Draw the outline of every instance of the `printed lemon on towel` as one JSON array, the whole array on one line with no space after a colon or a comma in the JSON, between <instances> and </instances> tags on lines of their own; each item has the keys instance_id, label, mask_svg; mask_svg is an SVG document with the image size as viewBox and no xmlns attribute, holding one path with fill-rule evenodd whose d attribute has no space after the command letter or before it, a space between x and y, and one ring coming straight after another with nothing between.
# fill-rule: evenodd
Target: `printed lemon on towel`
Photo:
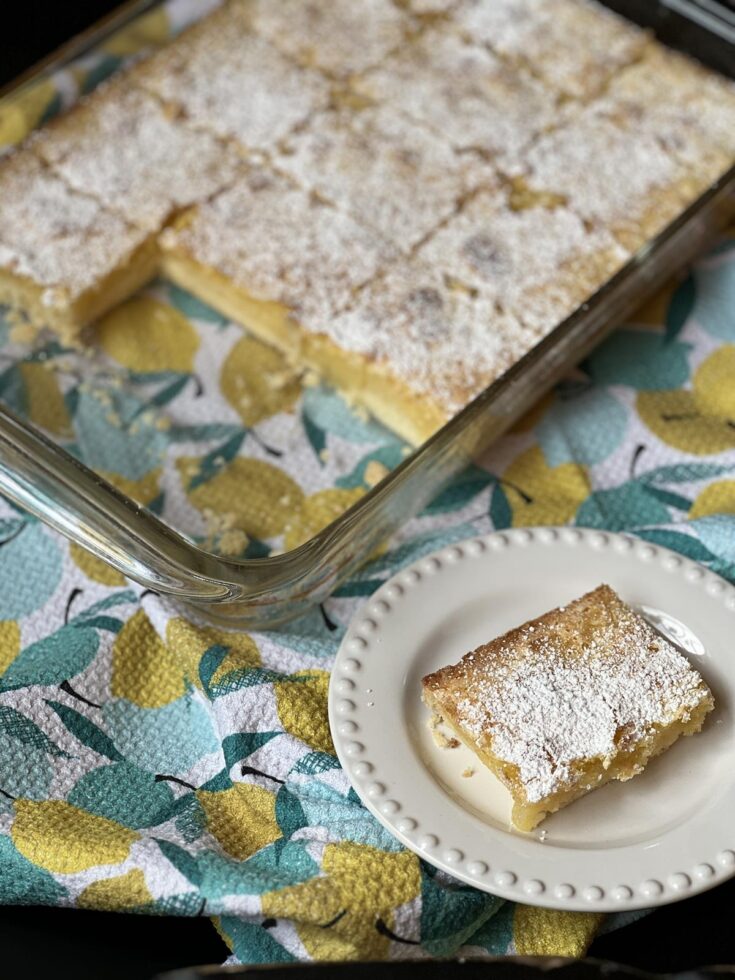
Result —
<instances>
[{"instance_id":1,"label":"printed lemon on towel","mask_svg":"<svg viewBox=\"0 0 735 980\"><path fill-rule=\"evenodd\" d=\"M330 753L335 753L329 728L327 708L327 697L329 681L329 672L320 670L300 672L274 684L274 690L279 718L286 731L307 744L313 749Z\"/></svg>"},{"instance_id":2,"label":"printed lemon on towel","mask_svg":"<svg viewBox=\"0 0 735 980\"><path fill-rule=\"evenodd\" d=\"M186 691L185 669L182 661L171 648L162 642L144 611L140 608L125 624L117 636L113 647L111 692L114 697L124 698L143 708L159 708L180 698Z\"/></svg>"},{"instance_id":3,"label":"printed lemon on towel","mask_svg":"<svg viewBox=\"0 0 735 980\"><path fill-rule=\"evenodd\" d=\"M199 790L196 795L205 813L207 830L213 835L226 852L239 860L245 860L257 851L281 837L281 832L275 814L275 795L260 786L242 783L237 783L226 789L217 791Z\"/></svg>"},{"instance_id":4,"label":"printed lemon on towel","mask_svg":"<svg viewBox=\"0 0 735 980\"><path fill-rule=\"evenodd\" d=\"M250 427L277 413L289 410L300 395L301 385L297 373L279 351L250 336L244 336L232 349L226 359L220 377L220 385L222 393L238 414L245 425Z\"/></svg>"},{"instance_id":5,"label":"printed lemon on towel","mask_svg":"<svg viewBox=\"0 0 735 980\"><path fill-rule=\"evenodd\" d=\"M193 624L182 617L174 617L166 624L166 643L182 665L189 682L201 689L202 685L199 667L205 653L215 647L225 648L226 652L210 679L209 684L217 684L233 671L259 666L261 662L260 652L254 640L249 634Z\"/></svg>"},{"instance_id":6,"label":"printed lemon on towel","mask_svg":"<svg viewBox=\"0 0 735 980\"><path fill-rule=\"evenodd\" d=\"M574 516L580 504L587 498L590 489L585 470L577 464L565 463L553 468L549 466L540 447L535 445L518 456L504 473L501 482L512 510L513 525L518 526L550 524L564 524Z\"/></svg>"},{"instance_id":7,"label":"printed lemon on towel","mask_svg":"<svg viewBox=\"0 0 735 980\"><path fill-rule=\"evenodd\" d=\"M183 315L172 307L146 295L129 300L114 309L100 320L97 326L97 341L106 353L120 364L136 372L151 373L165 371L188 373L192 371L194 358L199 346L199 338L193 326Z\"/></svg>"},{"instance_id":8,"label":"printed lemon on towel","mask_svg":"<svg viewBox=\"0 0 735 980\"><path fill-rule=\"evenodd\" d=\"M21 799L14 802L15 818L11 830L12 840L19 853L36 865L49 871L61 873L74 873L101 865L119 864L128 857L131 845L138 838L138 834L112 820L85 812L63 800L36 801Z\"/></svg>"},{"instance_id":9,"label":"printed lemon on towel","mask_svg":"<svg viewBox=\"0 0 735 980\"><path fill-rule=\"evenodd\" d=\"M204 514L230 517L233 527L239 528L249 536L261 539L271 538L283 532L292 514L300 510L304 495L297 483L277 466L258 459L238 457L222 467L209 479L202 479L202 460L190 457L183 457L176 461L189 501Z\"/></svg>"},{"instance_id":10,"label":"printed lemon on towel","mask_svg":"<svg viewBox=\"0 0 735 980\"><path fill-rule=\"evenodd\" d=\"M683 389L641 392L637 400L637 410L644 424L667 445L698 455L707 455L722 452L735 446L735 389L731 381L735 374L735 345L726 345L716 350L701 363L693 375L691 391Z\"/></svg>"}]
</instances>

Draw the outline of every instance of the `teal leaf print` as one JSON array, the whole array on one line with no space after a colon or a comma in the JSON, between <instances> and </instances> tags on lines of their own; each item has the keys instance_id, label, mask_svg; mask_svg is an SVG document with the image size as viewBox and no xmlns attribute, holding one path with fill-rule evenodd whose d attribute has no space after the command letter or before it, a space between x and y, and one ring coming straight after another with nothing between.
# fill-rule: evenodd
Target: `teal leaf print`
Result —
<instances>
[{"instance_id":1,"label":"teal leaf print","mask_svg":"<svg viewBox=\"0 0 735 980\"><path fill-rule=\"evenodd\" d=\"M0 705L0 731L16 739L24 745L36 748L55 757L68 758L68 754L60 749L34 722L19 711L8 705Z\"/></svg>"},{"instance_id":2,"label":"teal leaf print","mask_svg":"<svg viewBox=\"0 0 735 980\"><path fill-rule=\"evenodd\" d=\"M103 55L94 67L89 70L85 77L81 88L82 94L88 94L102 82L112 75L119 67L122 61L119 57L112 55Z\"/></svg>"},{"instance_id":3,"label":"teal leaf print","mask_svg":"<svg viewBox=\"0 0 735 980\"><path fill-rule=\"evenodd\" d=\"M666 313L665 332L664 336L667 341L671 341L675 339L684 327L694 308L697 295L696 283L694 277L689 275L675 291L672 297Z\"/></svg>"},{"instance_id":4,"label":"teal leaf print","mask_svg":"<svg viewBox=\"0 0 735 980\"><path fill-rule=\"evenodd\" d=\"M301 418L305 433L309 442L315 454L321 465L324 465L323 455L323 451L326 447L326 435L323 429L313 422L306 411L302 411Z\"/></svg>"},{"instance_id":5,"label":"teal leaf print","mask_svg":"<svg viewBox=\"0 0 735 980\"><path fill-rule=\"evenodd\" d=\"M653 485L648 485L646 488L648 494L667 506L673 509L688 512L692 505L692 500L680 494L675 493Z\"/></svg>"},{"instance_id":6,"label":"teal leaf print","mask_svg":"<svg viewBox=\"0 0 735 980\"><path fill-rule=\"evenodd\" d=\"M735 340L735 266L734 262L714 262L700 265L696 272L697 296L695 311L696 320L712 336L721 340Z\"/></svg>"},{"instance_id":7,"label":"teal leaf print","mask_svg":"<svg viewBox=\"0 0 735 980\"><path fill-rule=\"evenodd\" d=\"M124 761L124 758L116 748L109 736L90 720L73 708L55 701L48 700L47 704L55 711L64 725L80 742L100 755L106 756L114 761Z\"/></svg>"},{"instance_id":8,"label":"teal leaf print","mask_svg":"<svg viewBox=\"0 0 735 980\"><path fill-rule=\"evenodd\" d=\"M292 954L275 939L269 931L254 923L232 916L221 916L219 921L221 929L227 938L234 954L242 962L255 964L260 963L295 962L296 957Z\"/></svg>"},{"instance_id":9,"label":"teal leaf print","mask_svg":"<svg viewBox=\"0 0 735 980\"><path fill-rule=\"evenodd\" d=\"M228 771L235 763L241 762L281 733L274 731L269 732L235 733L225 737L222 743L222 750Z\"/></svg>"},{"instance_id":10,"label":"teal leaf print","mask_svg":"<svg viewBox=\"0 0 735 980\"><path fill-rule=\"evenodd\" d=\"M667 529L658 529L652 528L638 530L635 535L649 542L676 551L685 556L699 562L710 562L715 556L693 535Z\"/></svg>"},{"instance_id":11,"label":"teal leaf print","mask_svg":"<svg viewBox=\"0 0 735 980\"><path fill-rule=\"evenodd\" d=\"M707 549L724 562L730 564L735 563L735 516L727 514L717 514L699 518L691 522L689 526L697 535Z\"/></svg>"},{"instance_id":12,"label":"teal leaf print","mask_svg":"<svg viewBox=\"0 0 735 980\"><path fill-rule=\"evenodd\" d=\"M308 820L297 797L283 785L277 794L275 806L275 817L284 838L290 838L293 833L308 824Z\"/></svg>"},{"instance_id":13,"label":"teal leaf print","mask_svg":"<svg viewBox=\"0 0 735 980\"><path fill-rule=\"evenodd\" d=\"M175 869L194 885L198 887L202 881L202 874L196 858L187 851L170 841L158 839L156 842L165 858L173 865Z\"/></svg>"},{"instance_id":14,"label":"teal leaf print","mask_svg":"<svg viewBox=\"0 0 735 980\"><path fill-rule=\"evenodd\" d=\"M68 795L68 802L86 811L115 821L132 829L152 827L164 822L172 816L174 795L169 784L128 762L115 762L97 768L83 775Z\"/></svg>"},{"instance_id":15,"label":"teal leaf print","mask_svg":"<svg viewBox=\"0 0 735 980\"><path fill-rule=\"evenodd\" d=\"M11 799L22 798L38 800L47 798L51 784L54 769L46 750L25 743L5 733L0 735L0 811L9 808ZM0 893L5 901L4 890ZM4 878L0 872L0 882Z\"/></svg>"},{"instance_id":16,"label":"teal leaf print","mask_svg":"<svg viewBox=\"0 0 735 980\"><path fill-rule=\"evenodd\" d=\"M313 425L325 432L339 437L351 443L383 443L387 441L395 441L395 437L386 429L373 420L360 418L334 390L319 385L306 388L303 397L303 412Z\"/></svg>"},{"instance_id":17,"label":"teal leaf print","mask_svg":"<svg viewBox=\"0 0 735 980\"><path fill-rule=\"evenodd\" d=\"M172 775L188 772L198 760L220 748L220 743L215 735L209 713L199 701L189 694L161 708L142 708L122 698L109 701L102 708L104 724L114 744L125 759L152 773Z\"/></svg>"},{"instance_id":18,"label":"teal leaf print","mask_svg":"<svg viewBox=\"0 0 735 980\"><path fill-rule=\"evenodd\" d=\"M637 478L642 482L650 484L687 483L715 477L731 472L734 467L710 463L690 463L665 465L643 473Z\"/></svg>"},{"instance_id":19,"label":"teal leaf print","mask_svg":"<svg viewBox=\"0 0 735 980\"><path fill-rule=\"evenodd\" d=\"M452 954L486 923L504 903L501 899L426 871L422 867L421 882L421 929L422 947L433 956L447 956Z\"/></svg>"},{"instance_id":20,"label":"teal leaf print","mask_svg":"<svg viewBox=\"0 0 735 980\"><path fill-rule=\"evenodd\" d=\"M395 469L405 458L405 446L400 443L392 442L386 445L382 446L363 457L350 473L338 478L335 482L336 486L349 489L357 487L368 487L365 478L365 473L371 462L378 462L389 471Z\"/></svg>"},{"instance_id":21,"label":"teal leaf print","mask_svg":"<svg viewBox=\"0 0 735 980\"><path fill-rule=\"evenodd\" d=\"M247 429L241 429L223 443L213 449L201 459L198 470L191 479L187 489L190 491L207 482L219 473L224 466L235 458L247 434Z\"/></svg>"},{"instance_id":22,"label":"teal leaf print","mask_svg":"<svg viewBox=\"0 0 735 980\"><path fill-rule=\"evenodd\" d=\"M2 899L4 904L13 905L57 905L67 898L67 891L49 872L35 865L17 851L8 835L0 837L0 866L3 870L2 885Z\"/></svg>"},{"instance_id":23,"label":"teal leaf print","mask_svg":"<svg viewBox=\"0 0 735 980\"><path fill-rule=\"evenodd\" d=\"M98 650L99 640L95 630L66 624L52 635L37 641L22 650L8 667L0 680L0 692L33 685L57 685L83 671L93 660Z\"/></svg>"},{"instance_id":24,"label":"teal leaf print","mask_svg":"<svg viewBox=\"0 0 735 980\"><path fill-rule=\"evenodd\" d=\"M167 437L172 442L210 442L214 440L225 440L229 439L241 431L241 426L230 423L205 423L197 425L185 425L171 426L167 431Z\"/></svg>"},{"instance_id":25,"label":"teal leaf print","mask_svg":"<svg viewBox=\"0 0 735 980\"><path fill-rule=\"evenodd\" d=\"M628 411L617 398L605 391L597 388L585 388L563 396L559 395L536 428L536 434L548 465L553 468L568 462L574 462L584 465L595 465L608 457L621 443L625 435L628 423Z\"/></svg>"},{"instance_id":26,"label":"teal leaf print","mask_svg":"<svg viewBox=\"0 0 735 980\"><path fill-rule=\"evenodd\" d=\"M611 531L621 531L644 526L669 522L669 512L667 506L648 492L647 487L635 481L630 481L620 486L595 492L582 504L577 512L575 523L581 527L601 528Z\"/></svg>"},{"instance_id":27,"label":"teal leaf print","mask_svg":"<svg viewBox=\"0 0 735 980\"><path fill-rule=\"evenodd\" d=\"M188 318L222 326L230 322L213 308L200 300L187 291L171 283L168 287L168 297L171 304Z\"/></svg>"},{"instance_id":28,"label":"teal leaf print","mask_svg":"<svg viewBox=\"0 0 735 980\"><path fill-rule=\"evenodd\" d=\"M667 340L659 334L641 330L620 330L593 352L587 362L587 369L596 383L606 385L625 385L640 390L663 390L681 387L689 377L688 354L691 346L683 342Z\"/></svg>"},{"instance_id":29,"label":"teal leaf print","mask_svg":"<svg viewBox=\"0 0 735 980\"><path fill-rule=\"evenodd\" d=\"M0 546L0 620L20 618L42 607L58 586L62 572L62 555L55 540L37 523L27 522L17 535L10 534Z\"/></svg>"},{"instance_id":30,"label":"teal leaf print","mask_svg":"<svg viewBox=\"0 0 735 980\"><path fill-rule=\"evenodd\" d=\"M162 464L166 446L165 436L145 414L145 402L125 390L108 387L104 391L80 390L77 408L74 417L74 427L81 457L86 464L94 469L114 473L131 480L138 480Z\"/></svg>"},{"instance_id":31,"label":"teal leaf print","mask_svg":"<svg viewBox=\"0 0 735 980\"><path fill-rule=\"evenodd\" d=\"M500 483L496 483L492 491L490 503L489 515L495 530L501 530L510 527L512 523L512 510L505 491Z\"/></svg>"},{"instance_id":32,"label":"teal leaf print","mask_svg":"<svg viewBox=\"0 0 735 980\"><path fill-rule=\"evenodd\" d=\"M475 466L469 466L453 480L424 510L425 515L443 514L460 509L470 503L475 497L497 479L490 473Z\"/></svg>"},{"instance_id":33,"label":"teal leaf print","mask_svg":"<svg viewBox=\"0 0 735 980\"><path fill-rule=\"evenodd\" d=\"M367 597L373 594L380 586L384 584L385 579L364 579L360 580L349 580L335 590L332 594L335 598Z\"/></svg>"},{"instance_id":34,"label":"teal leaf print","mask_svg":"<svg viewBox=\"0 0 735 980\"><path fill-rule=\"evenodd\" d=\"M333 755L319 751L312 751L303 756L296 764L293 770L297 773L311 776L320 774L327 771L340 768L339 762Z\"/></svg>"}]
</instances>

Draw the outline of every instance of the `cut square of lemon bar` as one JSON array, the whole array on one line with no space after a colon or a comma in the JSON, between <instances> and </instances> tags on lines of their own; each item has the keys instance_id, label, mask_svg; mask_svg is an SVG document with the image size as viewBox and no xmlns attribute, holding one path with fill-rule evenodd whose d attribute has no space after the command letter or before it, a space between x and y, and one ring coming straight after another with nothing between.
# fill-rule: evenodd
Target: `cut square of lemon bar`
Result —
<instances>
[{"instance_id":1,"label":"cut square of lemon bar","mask_svg":"<svg viewBox=\"0 0 735 980\"><path fill-rule=\"evenodd\" d=\"M408 252L434 228L455 211L466 194L481 184L493 186L497 181L488 163L475 153L459 153L427 128L413 122L389 107L374 107L355 113L341 111L318 114L284 143L275 163L304 187L352 213L361 223L372 227L402 251Z\"/></svg>"},{"instance_id":2,"label":"cut square of lemon bar","mask_svg":"<svg viewBox=\"0 0 735 980\"><path fill-rule=\"evenodd\" d=\"M117 214L103 207L93 198L72 189L28 151L21 151L0 162L0 303L15 309L36 326L50 326L71 340L82 326L114 305L148 281L156 272L158 256L155 239L145 231L128 224Z\"/></svg>"},{"instance_id":3,"label":"cut square of lemon bar","mask_svg":"<svg viewBox=\"0 0 735 980\"><path fill-rule=\"evenodd\" d=\"M451 280L472 289L480 289L493 299L499 308L525 326L529 337L539 339L574 311L623 265L630 255L604 228L588 229L578 215L564 205L562 197L525 201L523 207L509 207L506 192L498 190L478 193L418 249L418 257L430 265L440 267Z\"/></svg>"},{"instance_id":4,"label":"cut square of lemon bar","mask_svg":"<svg viewBox=\"0 0 735 980\"><path fill-rule=\"evenodd\" d=\"M248 5L230 1L183 33L171 43L137 65L130 71L129 80L161 99L170 110L182 113L191 124L223 138L233 139L248 150L267 150L329 101L329 81L316 71L301 67L283 55L266 39L253 32Z\"/></svg>"},{"instance_id":5,"label":"cut square of lemon bar","mask_svg":"<svg viewBox=\"0 0 735 980\"><path fill-rule=\"evenodd\" d=\"M593 97L619 69L637 58L648 42L648 33L591 0L459 0L454 16L459 27L473 41L483 43L512 63L524 67L565 96L586 99Z\"/></svg>"},{"instance_id":6,"label":"cut square of lemon bar","mask_svg":"<svg viewBox=\"0 0 735 980\"><path fill-rule=\"evenodd\" d=\"M430 29L379 65L355 79L352 84L359 95L377 102L387 102L415 120L428 126L458 150L477 150L493 156L501 154L520 154L533 139L558 120L558 96L531 76L513 69L483 46L468 44L451 32Z\"/></svg>"},{"instance_id":7,"label":"cut square of lemon bar","mask_svg":"<svg viewBox=\"0 0 735 980\"><path fill-rule=\"evenodd\" d=\"M276 346L299 362L303 361L302 324L327 322L352 299L353 292L395 258L395 250L378 235L356 222L350 215L297 187L286 177L259 166L244 173L236 184L183 216L160 236L163 270L171 279Z\"/></svg>"},{"instance_id":8,"label":"cut square of lemon bar","mask_svg":"<svg viewBox=\"0 0 735 980\"><path fill-rule=\"evenodd\" d=\"M242 168L241 154L206 132L194 129L181 120L173 118L154 97L132 86L127 74L102 86L67 113L58 117L31 139L31 147L48 165L76 190L94 197L107 208L117 212L130 223L152 232L160 228L173 212L207 198L231 182Z\"/></svg>"},{"instance_id":9,"label":"cut square of lemon bar","mask_svg":"<svg viewBox=\"0 0 735 980\"><path fill-rule=\"evenodd\" d=\"M411 21L398 5L389 0L306 0L241 0L251 16L254 27L289 56L306 66L316 67L336 77L344 77L378 63L390 52L402 43L411 29Z\"/></svg>"},{"instance_id":10,"label":"cut square of lemon bar","mask_svg":"<svg viewBox=\"0 0 735 980\"><path fill-rule=\"evenodd\" d=\"M592 592L519 627L465 655L460 661L423 678L423 700L509 789L513 800L512 822L525 832L537 826L545 817L613 779L626 780L642 772L649 760L671 746L680 736L696 734L715 704L709 688L687 659L604 584Z\"/></svg>"}]
</instances>

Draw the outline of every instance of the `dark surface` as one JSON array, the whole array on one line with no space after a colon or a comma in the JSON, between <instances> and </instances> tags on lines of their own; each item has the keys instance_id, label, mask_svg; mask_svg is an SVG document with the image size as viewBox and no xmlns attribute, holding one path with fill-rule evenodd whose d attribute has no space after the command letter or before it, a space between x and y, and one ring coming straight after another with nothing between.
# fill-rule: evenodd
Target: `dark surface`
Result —
<instances>
[{"instance_id":1,"label":"dark surface","mask_svg":"<svg viewBox=\"0 0 735 980\"><path fill-rule=\"evenodd\" d=\"M207 919L168 919L61 909L0 908L0 979L7 980L30 977L74 978L78 980L149 980L154 974L198 963L221 963L229 952ZM735 964L735 882L701 896L660 910L629 927L596 940L590 953L595 956L659 972L679 971L714 963ZM12 30L0 29L0 86L116 6L115 0L54 0L26 0L14 5ZM8 15L7 7L2 8L3 19Z\"/></svg>"}]
</instances>

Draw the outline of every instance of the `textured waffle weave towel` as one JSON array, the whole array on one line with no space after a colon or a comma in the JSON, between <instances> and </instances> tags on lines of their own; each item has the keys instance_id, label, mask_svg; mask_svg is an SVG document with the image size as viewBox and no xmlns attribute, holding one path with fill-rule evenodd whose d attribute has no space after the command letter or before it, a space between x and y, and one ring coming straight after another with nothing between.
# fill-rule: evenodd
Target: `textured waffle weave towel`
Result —
<instances>
[{"instance_id":1,"label":"textured waffle weave towel","mask_svg":"<svg viewBox=\"0 0 735 980\"><path fill-rule=\"evenodd\" d=\"M24 515L0 503L0 901L212 917L238 959L245 961L493 953L582 954L600 923L600 916L557 913L513 905L459 884L401 848L362 807L335 759L325 711L329 669L345 627L357 606L397 569L439 546L496 527L565 522L629 532L673 548L732 579L735 573L735 249L731 241L702 260L689 280L663 292L493 450L485 467L468 471L319 611L277 633L246 635L201 628ZM257 555L298 544L359 496L405 452L390 434L352 415L337 397L320 388L303 389L277 355L178 290L160 283L107 318L98 334L104 355L91 366L53 345L31 354L16 347L4 326L0 396L137 499L202 542L230 553ZM32 93L12 112L0 116L0 146L42 116L71 82ZM186 3L176 0L148 21L141 38L158 38L186 14ZM131 36L85 66L100 77L141 41Z\"/></svg>"}]
</instances>

